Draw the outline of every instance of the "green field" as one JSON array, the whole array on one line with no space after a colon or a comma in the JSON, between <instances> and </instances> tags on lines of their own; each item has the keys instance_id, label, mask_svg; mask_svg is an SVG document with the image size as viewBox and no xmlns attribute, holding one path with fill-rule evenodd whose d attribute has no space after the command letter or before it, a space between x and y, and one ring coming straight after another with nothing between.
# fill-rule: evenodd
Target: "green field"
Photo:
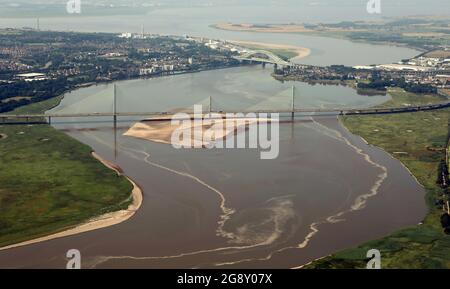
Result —
<instances>
[{"instance_id":1,"label":"green field","mask_svg":"<svg viewBox=\"0 0 450 289\"><path fill-rule=\"evenodd\" d=\"M266 49L269 51L277 55L284 60L288 61L289 60L298 56L298 55L295 51L287 49Z\"/></svg>"},{"instance_id":2,"label":"green field","mask_svg":"<svg viewBox=\"0 0 450 289\"><path fill-rule=\"evenodd\" d=\"M48 125L4 125L0 124L0 134L8 136L0 139L0 246L4 246L57 232L72 227L100 214L125 208L129 205L132 186L124 177L118 177L116 173L107 168L91 156L91 149L65 134L54 129ZM54 98L41 103L36 103L25 107L21 107L19 112L39 113L57 104L60 99Z\"/></svg>"},{"instance_id":3,"label":"green field","mask_svg":"<svg viewBox=\"0 0 450 289\"><path fill-rule=\"evenodd\" d=\"M358 247L342 251L311 264L306 268L365 268L367 262L366 254L369 249L377 249L381 251L382 268L450 268L450 237L444 234L440 224L441 208L436 207L435 202L441 193L441 189L436 184L438 163L445 157L445 151L441 149L446 147L450 109L434 111L374 116L348 116L341 119L344 125L353 133L364 137L369 143L384 149L405 164L427 190L426 201L430 210L423 224L405 229L385 238L369 242ZM443 101L442 97L415 95L395 89L390 91L393 99L384 105L395 106L405 103L413 104Z\"/></svg>"},{"instance_id":4,"label":"green field","mask_svg":"<svg viewBox=\"0 0 450 289\"><path fill-rule=\"evenodd\" d=\"M388 88L388 92L392 97L392 99L379 106L384 108L389 107L401 107L407 105L418 105L433 104L445 102L447 99L447 97L433 94L418 94L406 92L400 88Z\"/></svg>"}]
</instances>

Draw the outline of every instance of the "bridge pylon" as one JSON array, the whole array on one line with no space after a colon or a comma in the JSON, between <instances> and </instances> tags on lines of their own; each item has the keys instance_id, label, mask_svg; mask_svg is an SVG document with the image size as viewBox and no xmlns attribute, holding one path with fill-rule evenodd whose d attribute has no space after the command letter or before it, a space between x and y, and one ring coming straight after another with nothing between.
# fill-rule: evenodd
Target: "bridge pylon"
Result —
<instances>
[{"instance_id":1,"label":"bridge pylon","mask_svg":"<svg viewBox=\"0 0 450 289\"><path fill-rule=\"evenodd\" d=\"M295 87L293 84L292 88L292 92L291 109L291 113L292 121L294 120L295 114Z\"/></svg>"},{"instance_id":2,"label":"bridge pylon","mask_svg":"<svg viewBox=\"0 0 450 289\"><path fill-rule=\"evenodd\" d=\"M113 89L113 121L114 147L114 156L116 160L118 156L117 143L117 89L116 84L114 84Z\"/></svg>"},{"instance_id":3,"label":"bridge pylon","mask_svg":"<svg viewBox=\"0 0 450 289\"><path fill-rule=\"evenodd\" d=\"M114 122L118 121L117 120L117 88L115 83L113 86L113 114Z\"/></svg>"},{"instance_id":4,"label":"bridge pylon","mask_svg":"<svg viewBox=\"0 0 450 289\"><path fill-rule=\"evenodd\" d=\"M213 97L209 96L209 112L211 115L212 111L212 98Z\"/></svg>"}]
</instances>

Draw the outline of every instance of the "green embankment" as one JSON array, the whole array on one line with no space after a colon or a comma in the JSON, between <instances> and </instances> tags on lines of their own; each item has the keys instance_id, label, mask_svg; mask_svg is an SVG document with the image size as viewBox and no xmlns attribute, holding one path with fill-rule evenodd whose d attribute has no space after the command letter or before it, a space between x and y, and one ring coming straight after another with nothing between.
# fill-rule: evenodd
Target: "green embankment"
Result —
<instances>
[{"instance_id":1,"label":"green embankment","mask_svg":"<svg viewBox=\"0 0 450 289\"><path fill-rule=\"evenodd\" d=\"M14 115L23 114L40 114L58 105L62 99L62 96L59 96L40 102L33 103L28 105L16 108L14 111L8 112L4 114L16 114Z\"/></svg>"},{"instance_id":2,"label":"green embankment","mask_svg":"<svg viewBox=\"0 0 450 289\"><path fill-rule=\"evenodd\" d=\"M277 55L284 60L288 61L289 60L298 56L298 55L294 50L286 49L269 49L267 50Z\"/></svg>"},{"instance_id":3,"label":"green embankment","mask_svg":"<svg viewBox=\"0 0 450 289\"><path fill-rule=\"evenodd\" d=\"M353 133L364 137L369 143L384 149L405 164L427 191L426 200L429 207L429 212L423 224L402 230L382 239L369 242L358 247L346 250L314 262L305 268L366 268L366 254L369 249L378 249L381 253L382 268L450 268L450 237L444 234L440 224L442 209L434 205L442 190L436 185L438 164L445 156L446 138L447 138L450 109L444 110L390 115L368 116L348 116L341 119L344 125ZM393 99L383 106L392 105L397 106L407 103L411 104L437 102L442 101L442 97L417 95L407 93L396 89L390 91ZM397 204L402 207L408 204Z\"/></svg>"},{"instance_id":4,"label":"green embankment","mask_svg":"<svg viewBox=\"0 0 450 289\"><path fill-rule=\"evenodd\" d=\"M132 185L123 177L119 177L113 172L91 156L91 149L72 138L48 125L4 125L0 124L0 134L8 136L0 139L0 247L46 235L67 229L91 218L107 212L116 211L127 207L131 201L130 196ZM23 107L16 113L40 113L57 104L58 99L52 99Z\"/></svg>"}]
</instances>

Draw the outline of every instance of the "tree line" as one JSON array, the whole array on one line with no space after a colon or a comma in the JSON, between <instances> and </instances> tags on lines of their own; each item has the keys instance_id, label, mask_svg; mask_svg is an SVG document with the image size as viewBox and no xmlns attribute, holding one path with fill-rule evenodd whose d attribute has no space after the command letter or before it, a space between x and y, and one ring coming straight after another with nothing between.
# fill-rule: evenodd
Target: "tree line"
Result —
<instances>
[{"instance_id":1,"label":"tree line","mask_svg":"<svg viewBox=\"0 0 450 289\"><path fill-rule=\"evenodd\" d=\"M375 79L368 83L358 82L358 88L363 89L370 89L382 91L387 91L387 87L399 87L403 89L408 92L414 93L427 94L433 94L437 93L437 88L432 86L428 84L420 84L410 83L406 82L404 78L397 80L391 80Z\"/></svg>"}]
</instances>

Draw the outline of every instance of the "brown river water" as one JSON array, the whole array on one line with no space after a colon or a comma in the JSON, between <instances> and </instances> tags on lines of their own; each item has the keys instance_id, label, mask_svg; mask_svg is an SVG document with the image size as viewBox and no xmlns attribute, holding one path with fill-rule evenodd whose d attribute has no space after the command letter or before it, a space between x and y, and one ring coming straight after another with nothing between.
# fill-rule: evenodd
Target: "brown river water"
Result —
<instances>
[{"instance_id":1,"label":"brown river water","mask_svg":"<svg viewBox=\"0 0 450 289\"><path fill-rule=\"evenodd\" d=\"M65 254L70 249L80 249L83 268L290 268L299 266L317 258L387 235L401 228L419 223L426 214L424 190L401 164L383 151L368 145L359 137L351 134L341 125L335 115L299 115L294 122L281 122L280 127L280 156L273 160L260 160L259 149L190 149L178 150L169 145L156 143L123 135L138 119L120 119L115 135L110 119L74 120L55 120L54 126L93 148L99 155L116 164L143 189L143 205L133 218L118 225L77 235L4 251L0 251L0 267L66 268ZM244 67L155 79L130 81L118 83L120 111L158 111L183 107L204 101L207 96L214 95L213 104L224 109L230 108L246 110L250 108L289 107L291 83L280 83L270 78L270 71L255 67ZM332 107L341 106L366 107L386 101L390 96L358 96L351 88L294 83L297 87L296 104L303 107ZM111 85L102 85L71 92L54 111L63 112L98 112L111 110Z\"/></svg>"}]
</instances>

